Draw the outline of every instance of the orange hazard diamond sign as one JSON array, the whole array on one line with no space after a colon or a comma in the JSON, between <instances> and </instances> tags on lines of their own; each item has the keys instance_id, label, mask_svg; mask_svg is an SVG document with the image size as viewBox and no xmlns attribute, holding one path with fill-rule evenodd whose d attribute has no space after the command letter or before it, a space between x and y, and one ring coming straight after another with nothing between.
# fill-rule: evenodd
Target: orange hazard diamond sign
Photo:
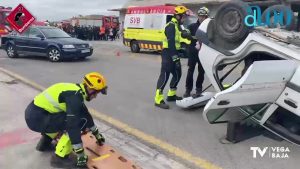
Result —
<instances>
[{"instance_id":1,"label":"orange hazard diamond sign","mask_svg":"<svg viewBox=\"0 0 300 169\"><path fill-rule=\"evenodd\" d=\"M25 7L21 4L19 4L7 17L6 19L11 25L14 29L20 33L24 32L34 21L35 19Z\"/></svg>"}]
</instances>

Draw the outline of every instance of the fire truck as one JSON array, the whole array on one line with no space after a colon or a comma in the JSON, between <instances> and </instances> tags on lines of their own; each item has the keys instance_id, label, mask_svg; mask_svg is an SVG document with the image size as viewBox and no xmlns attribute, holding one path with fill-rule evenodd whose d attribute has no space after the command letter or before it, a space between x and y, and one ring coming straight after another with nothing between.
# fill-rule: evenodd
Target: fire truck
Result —
<instances>
[{"instance_id":1,"label":"fire truck","mask_svg":"<svg viewBox=\"0 0 300 169\"><path fill-rule=\"evenodd\" d=\"M12 30L9 24L6 20L6 18L10 13L12 9L13 8L7 7L9 8L6 8L2 6L0 6L0 37L7 34L11 31L12 31Z\"/></svg>"},{"instance_id":2,"label":"fire truck","mask_svg":"<svg viewBox=\"0 0 300 169\"><path fill-rule=\"evenodd\" d=\"M114 16L103 16L102 19L102 24L107 28L111 28L109 27L116 28L118 31L119 29L119 22L118 17Z\"/></svg>"},{"instance_id":3,"label":"fire truck","mask_svg":"<svg viewBox=\"0 0 300 169\"><path fill-rule=\"evenodd\" d=\"M84 17L76 17L71 19L71 22L72 26L76 26L74 25L81 26L96 26L100 27L105 26L107 28L114 28L119 29L119 22L118 17L114 16L102 16L98 17L86 16Z\"/></svg>"}]
</instances>

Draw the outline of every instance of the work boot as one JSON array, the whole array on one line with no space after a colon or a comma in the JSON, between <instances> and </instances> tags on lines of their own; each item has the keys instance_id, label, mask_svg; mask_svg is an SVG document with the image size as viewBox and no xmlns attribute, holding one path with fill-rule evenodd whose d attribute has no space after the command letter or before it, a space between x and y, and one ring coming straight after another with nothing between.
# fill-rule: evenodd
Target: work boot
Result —
<instances>
[{"instance_id":1,"label":"work boot","mask_svg":"<svg viewBox=\"0 0 300 169\"><path fill-rule=\"evenodd\" d=\"M170 90L169 88L168 94L167 101L172 102L170 101L182 100L182 97L178 97L176 94L176 88L171 88Z\"/></svg>"},{"instance_id":2,"label":"work boot","mask_svg":"<svg viewBox=\"0 0 300 169\"><path fill-rule=\"evenodd\" d=\"M169 105L167 104L162 100L159 104L155 103L155 106L159 107L163 109L169 109Z\"/></svg>"},{"instance_id":3,"label":"work boot","mask_svg":"<svg viewBox=\"0 0 300 169\"><path fill-rule=\"evenodd\" d=\"M167 101L171 102L174 101L178 100L182 100L183 98L176 95L172 96L168 96L167 98Z\"/></svg>"},{"instance_id":4,"label":"work boot","mask_svg":"<svg viewBox=\"0 0 300 169\"><path fill-rule=\"evenodd\" d=\"M50 165L55 168L77 168L76 165L76 159L69 158L69 156L61 157L60 157L55 154L51 156Z\"/></svg>"},{"instance_id":5,"label":"work boot","mask_svg":"<svg viewBox=\"0 0 300 169\"><path fill-rule=\"evenodd\" d=\"M52 138L51 138L45 134L42 134L42 136L39 141L36 147L36 150L39 151L43 152L47 151L51 151L55 149L53 144L52 143Z\"/></svg>"},{"instance_id":6,"label":"work boot","mask_svg":"<svg viewBox=\"0 0 300 169\"><path fill-rule=\"evenodd\" d=\"M191 96L191 90L186 90L183 96L183 98L186 98Z\"/></svg>"},{"instance_id":7,"label":"work boot","mask_svg":"<svg viewBox=\"0 0 300 169\"><path fill-rule=\"evenodd\" d=\"M169 109L169 105L167 105L164 101L164 97L161 89L157 89L156 91L155 102L155 106L159 107L163 109Z\"/></svg>"}]
</instances>

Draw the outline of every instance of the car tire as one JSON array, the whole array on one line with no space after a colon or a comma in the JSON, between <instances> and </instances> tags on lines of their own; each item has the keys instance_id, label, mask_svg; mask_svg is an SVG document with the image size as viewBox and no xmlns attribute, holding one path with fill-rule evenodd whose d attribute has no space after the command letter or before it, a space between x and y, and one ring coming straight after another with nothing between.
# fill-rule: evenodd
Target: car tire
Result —
<instances>
[{"instance_id":1,"label":"car tire","mask_svg":"<svg viewBox=\"0 0 300 169\"><path fill-rule=\"evenodd\" d=\"M49 48L47 53L48 57L48 59L52 62L59 62L61 59L61 53L56 47L53 47Z\"/></svg>"},{"instance_id":2,"label":"car tire","mask_svg":"<svg viewBox=\"0 0 300 169\"><path fill-rule=\"evenodd\" d=\"M140 52L140 48L138 42L134 40L133 42L132 40L130 44L131 52L135 53L139 53Z\"/></svg>"},{"instance_id":3,"label":"car tire","mask_svg":"<svg viewBox=\"0 0 300 169\"><path fill-rule=\"evenodd\" d=\"M9 58L14 58L18 57L17 51L14 45L10 44L9 43L6 49L7 54Z\"/></svg>"},{"instance_id":4,"label":"car tire","mask_svg":"<svg viewBox=\"0 0 300 169\"><path fill-rule=\"evenodd\" d=\"M270 12L271 10L269 18L270 16L270 18L274 18L274 12L271 11L275 11L277 12L286 11L284 10L288 9L292 11L292 9L291 8L284 5L274 5L269 7L262 13L262 22L264 23L266 22L266 18L268 14L269 10ZM293 22L294 24L294 17L292 17L291 24L287 26L281 26L281 28L284 28L288 30L292 30L292 29L294 25ZM284 23L285 25L288 19L288 16L284 14ZM274 25L268 25L269 28L275 28L278 26L273 24Z\"/></svg>"},{"instance_id":5,"label":"car tire","mask_svg":"<svg viewBox=\"0 0 300 169\"><path fill-rule=\"evenodd\" d=\"M247 10L249 6L245 3L240 1L233 1L235 2L231 2L225 3L219 7L216 14L215 19L214 25L216 34L228 42L235 43L240 43L246 38L249 33L250 29L244 22L244 18L248 15Z\"/></svg>"}]
</instances>

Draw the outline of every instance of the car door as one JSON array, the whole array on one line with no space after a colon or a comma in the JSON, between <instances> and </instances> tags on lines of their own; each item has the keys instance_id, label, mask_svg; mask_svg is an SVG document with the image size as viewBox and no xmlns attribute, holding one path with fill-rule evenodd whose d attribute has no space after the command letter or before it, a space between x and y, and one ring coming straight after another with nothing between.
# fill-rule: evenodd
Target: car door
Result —
<instances>
[{"instance_id":1,"label":"car door","mask_svg":"<svg viewBox=\"0 0 300 169\"><path fill-rule=\"evenodd\" d=\"M276 101L283 91L287 83L291 78L296 70L297 66L298 66L296 62L289 60L274 60L272 61L259 61L255 62L250 66L246 72L234 85L227 89L217 93L206 105L204 109L203 115L206 120L211 124L216 123L223 123L234 120L243 120L249 118L256 120L259 123L267 109L270 105Z\"/></svg>"},{"instance_id":2,"label":"car door","mask_svg":"<svg viewBox=\"0 0 300 169\"><path fill-rule=\"evenodd\" d=\"M33 53L39 55L46 55L47 43L48 45L46 38L41 31L37 28L32 28L30 29L29 38L29 48L30 48L28 52Z\"/></svg>"},{"instance_id":3,"label":"car door","mask_svg":"<svg viewBox=\"0 0 300 169\"><path fill-rule=\"evenodd\" d=\"M16 33L14 40L15 46L18 52L21 52L28 51L29 44L29 40L28 38L30 30L31 29L27 29L27 30L20 34Z\"/></svg>"},{"instance_id":4,"label":"car door","mask_svg":"<svg viewBox=\"0 0 300 169\"><path fill-rule=\"evenodd\" d=\"M273 109L271 109L269 115L264 118L261 123L267 129L272 131L287 140L300 146L300 88L300 68L299 66L293 76L289 82L288 81L284 90L276 101L273 105Z\"/></svg>"}]
</instances>

